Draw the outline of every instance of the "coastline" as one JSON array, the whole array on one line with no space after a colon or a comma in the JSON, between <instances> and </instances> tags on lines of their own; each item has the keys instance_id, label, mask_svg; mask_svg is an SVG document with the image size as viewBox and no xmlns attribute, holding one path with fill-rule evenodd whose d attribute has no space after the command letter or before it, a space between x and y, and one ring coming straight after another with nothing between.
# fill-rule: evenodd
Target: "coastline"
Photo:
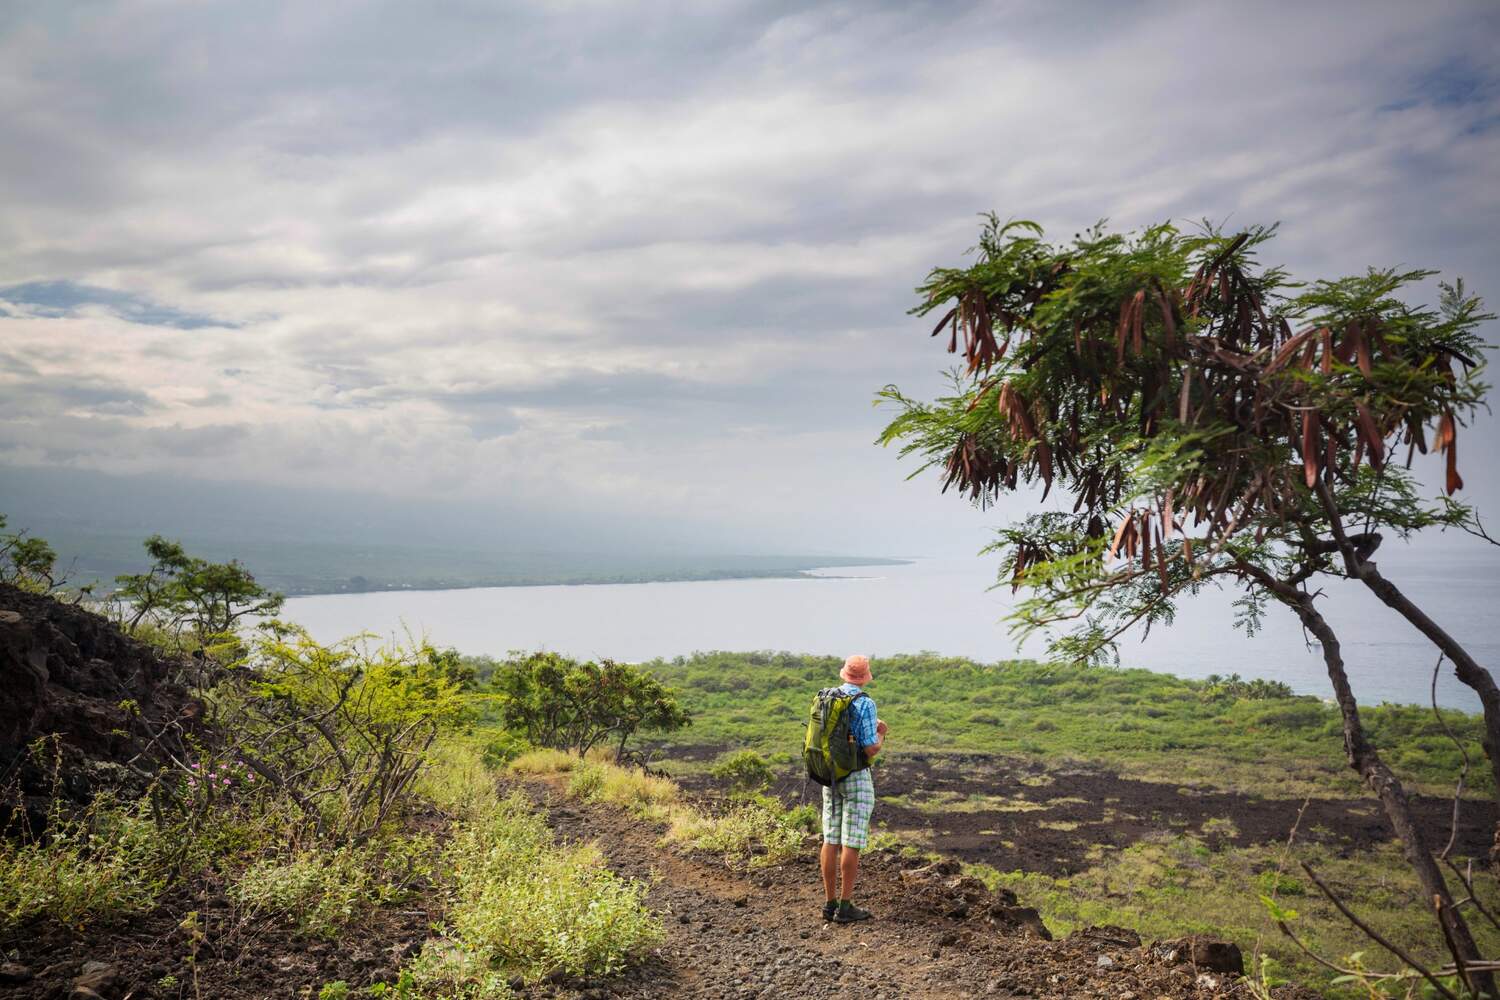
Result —
<instances>
[{"instance_id":1,"label":"coastline","mask_svg":"<svg viewBox=\"0 0 1500 1000\"><path fill-rule=\"evenodd\" d=\"M408 581L394 580L364 580L362 584L354 585L355 578L313 580L306 583L283 583L284 578L274 574L264 574L264 582L291 598L386 593L423 593L465 590L540 587L579 587L660 583L699 583L756 580L829 580L858 578L817 572L821 570L845 570L863 567L886 567L912 564L915 560L884 557L826 557L822 560L808 560L805 565L770 569L734 568L636 573L591 573L550 576L542 575L470 580L425 579Z\"/></svg>"}]
</instances>

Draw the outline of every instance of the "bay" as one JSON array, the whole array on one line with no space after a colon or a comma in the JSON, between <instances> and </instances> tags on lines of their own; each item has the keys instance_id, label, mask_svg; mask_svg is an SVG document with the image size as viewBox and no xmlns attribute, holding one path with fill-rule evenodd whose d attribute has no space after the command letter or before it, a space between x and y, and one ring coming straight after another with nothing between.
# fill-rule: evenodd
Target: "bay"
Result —
<instances>
[{"instance_id":1,"label":"bay","mask_svg":"<svg viewBox=\"0 0 1500 1000\"><path fill-rule=\"evenodd\" d=\"M365 632L384 637L420 636L467 653L501 656L512 650L547 649L582 658L610 657L634 662L707 650L775 650L840 655L861 651L877 658L884 655L928 651L986 661L1045 656L1041 639L1018 643L1002 620L1012 603L1008 588L993 589L995 561L985 557L918 559L904 565L816 570L815 578L405 591L299 597L288 601L284 615L326 642ZM1127 635L1120 648L1122 665L1200 678L1213 673L1282 680L1299 693L1326 697L1331 693L1319 651L1309 647L1291 612L1272 606L1259 633L1251 638L1234 627L1233 596L1227 592L1206 592L1185 602L1175 624ZM1416 631L1356 583L1330 581L1324 611L1340 636L1355 692L1362 703L1427 703L1437 651ZM1500 560L1487 548L1431 555L1398 549L1380 562L1383 570L1483 663L1500 670ZM1478 702L1444 665L1437 698L1443 706L1478 711Z\"/></svg>"}]
</instances>

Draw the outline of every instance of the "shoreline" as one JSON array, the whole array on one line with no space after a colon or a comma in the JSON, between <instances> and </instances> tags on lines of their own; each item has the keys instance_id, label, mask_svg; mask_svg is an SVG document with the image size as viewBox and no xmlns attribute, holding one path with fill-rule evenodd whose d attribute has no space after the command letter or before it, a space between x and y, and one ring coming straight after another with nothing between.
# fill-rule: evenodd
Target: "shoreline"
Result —
<instances>
[{"instance_id":1,"label":"shoreline","mask_svg":"<svg viewBox=\"0 0 1500 1000\"><path fill-rule=\"evenodd\" d=\"M884 567L910 565L917 559L872 557L855 562L847 562L834 565L810 564L804 567L758 571L750 569L697 573L692 572L611 576L576 576L561 578L534 577L510 580L464 581L423 580L409 583L391 582L374 582L362 587L337 589L315 585L305 588L276 586L274 575L266 576L267 585L282 592L287 599L326 596L348 596L383 593L434 593L469 590L553 587L582 587L663 583L705 583L756 580L823 580L862 579L857 575L820 574L819 570L847 570L865 567Z\"/></svg>"}]
</instances>

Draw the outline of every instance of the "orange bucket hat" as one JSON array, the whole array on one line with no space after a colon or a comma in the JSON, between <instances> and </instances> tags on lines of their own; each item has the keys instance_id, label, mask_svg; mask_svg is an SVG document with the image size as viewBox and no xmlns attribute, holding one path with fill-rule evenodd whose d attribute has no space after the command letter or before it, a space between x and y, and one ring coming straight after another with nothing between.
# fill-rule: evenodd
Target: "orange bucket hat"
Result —
<instances>
[{"instance_id":1,"label":"orange bucket hat","mask_svg":"<svg viewBox=\"0 0 1500 1000\"><path fill-rule=\"evenodd\" d=\"M843 680L849 683L862 686L870 682L872 676L868 657L861 655L851 655L846 659L840 675Z\"/></svg>"}]
</instances>

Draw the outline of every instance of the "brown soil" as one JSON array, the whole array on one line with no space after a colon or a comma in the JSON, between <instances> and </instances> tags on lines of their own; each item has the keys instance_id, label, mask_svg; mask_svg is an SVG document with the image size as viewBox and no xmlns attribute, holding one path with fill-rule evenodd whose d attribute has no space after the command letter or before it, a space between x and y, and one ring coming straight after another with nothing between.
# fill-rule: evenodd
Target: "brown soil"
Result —
<instances>
[{"instance_id":1,"label":"brown soil","mask_svg":"<svg viewBox=\"0 0 1500 1000\"><path fill-rule=\"evenodd\" d=\"M950 856L999 868L1065 875L1091 866L1086 854L1095 844L1116 850L1164 832L1203 832L1205 822L1229 820L1234 828L1212 823L1206 836L1212 846L1284 842L1304 803L1299 799L1260 799L1241 794L1128 779L1101 768L1074 764L1055 769L1030 760L983 754L902 753L893 755L877 772L876 826ZM1373 799L1309 799L1298 832L1298 840L1324 842L1345 853L1392 840L1392 829ZM1466 800L1454 853L1460 856L1487 857L1498 813L1492 801ZM1431 843L1445 843L1450 829L1452 800L1413 796L1412 808ZM788 774L778 780L772 791L789 803L820 802L820 787ZM668 759L709 761L730 748L716 744L667 749ZM944 805L973 795L1006 798L1008 808L967 810ZM713 794L713 780L700 772L677 779L693 793Z\"/></svg>"},{"instance_id":2,"label":"brown soil","mask_svg":"<svg viewBox=\"0 0 1500 1000\"><path fill-rule=\"evenodd\" d=\"M1153 946L1118 928L1094 928L1061 941L1045 940L1012 896L992 894L957 873L957 865L923 866L884 850L867 853L855 895L876 914L873 920L844 927L821 920L822 892L816 865L816 840L792 863L756 871L735 871L718 856L661 846L661 831L617 808L569 801L557 787L540 782L527 786L562 840L595 841L616 871L649 883L648 903L663 915L668 937L647 963L622 978L598 982L534 986L525 995L593 1000L609 996L634 1000L862 995L905 1000L955 1000L968 997L1123 998L1249 997L1242 981L1192 964L1216 952L1212 945ZM1277 997L1308 998L1314 994L1281 988Z\"/></svg>"}]
</instances>

